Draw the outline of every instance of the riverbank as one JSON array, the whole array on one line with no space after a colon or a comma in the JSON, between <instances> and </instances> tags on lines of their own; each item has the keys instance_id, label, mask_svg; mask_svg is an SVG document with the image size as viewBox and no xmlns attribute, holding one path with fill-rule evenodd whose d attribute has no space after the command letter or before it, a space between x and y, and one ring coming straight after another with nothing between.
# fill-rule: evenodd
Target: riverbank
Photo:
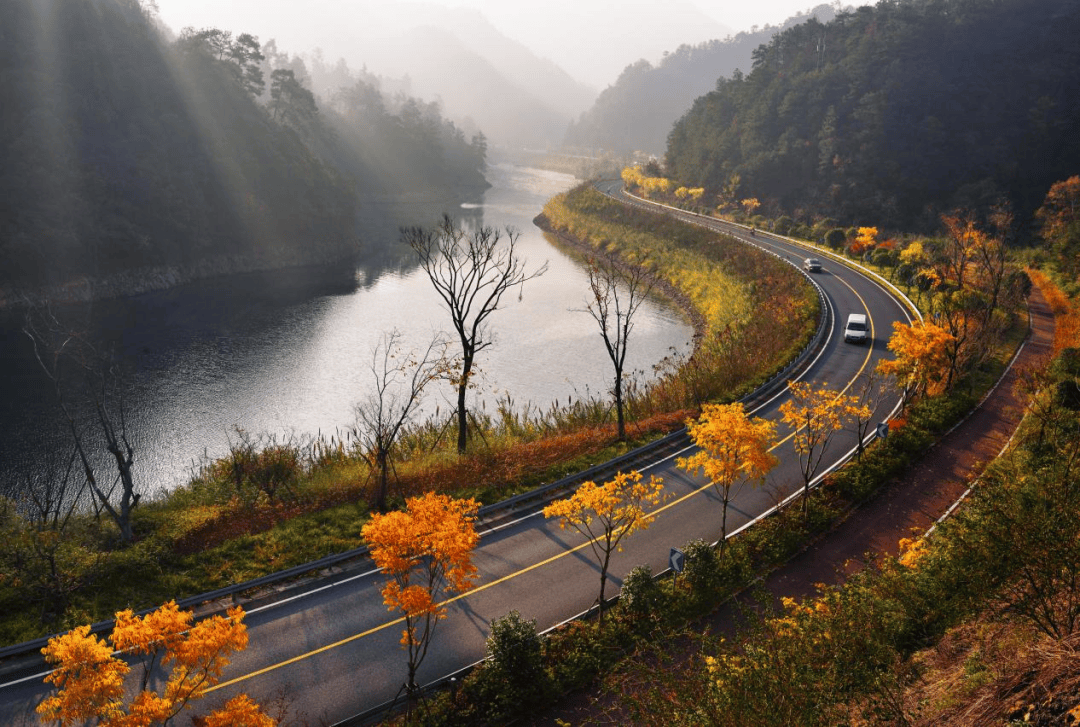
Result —
<instances>
[{"instance_id":1,"label":"riverbank","mask_svg":"<svg viewBox=\"0 0 1080 727\"><path fill-rule=\"evenodd\" d=\"M235 275L303 268L323 268L349 275L359 262L385 248L385 240L396 240L401 224L432 223L443 210L460 208L463 202L479 199L492 184L466 188L452 195L443 190L413 190L398 194L367 194L358 199L356 229L360 231L353 241L344 245L317 240L306 240L287 247L281 245L260 254L210 255L197 260L135 267L98 275L86 274L47 284L28 286L0 285L0 311L52 305L74 305L130 297L174 288L196 282ZM414 216L419 208L430 211L418 220Z\"/></svg>"},{"instance_id":2,"label":"riverbank","mask_svg":"<svg viewBox=\"0 0 1080 727\"><path fill-rule=\"evenodd\" d=\"M135 268L101 276L80 276L66 281L38 287L18 289L0 289L0 311L55 305L74 305L135 296L169 289L199 281L220 277L293 268L338 268L349 272L356 263L356 254L341 256L328 255L316 256L298 254L285 258L261 259L238 255L215 256L185 265L164 265Z\"/></svg>"},{"instance_id":3,"label":"riverbank","mask_svg":"<svg viewBox=\"0 0 1080 727\"><path fill-rule=\"evenodd\" d=\"M56 628L57 620L99 620L126 606L145 606L247 580L359 546L373 492L370 463L356 437L324 437L314 442L256 440L253 452L234 439L234 451L203 468L193 483L157 500L144 500L132 515L137 542L119 548L111 524L89 518L72 518L63 534L66 580L36 582L36 573L27 572L20 588L0 582L0 611L8 616L0 626L0 641L22 641ZM769 359L747 360L737 337L713 337L711 329L730 330L758 323L727 317L705 326L709 331L690 369L673 361L657 385L637 390L628 405L630 442L619 442L606 396L573 397L573 401L523 414L503 408L485 413L479 410L469 455L460 458L445 436L445 419L436 417L410 428L399 440L392 504L405 496L433 490L493 502L580 470L680 427L702 399L726 386L726 396L734 397L750 383L732 378L741 374L752 381L765 377ZM724 256L714 236L679 227L665 228L680 239L681 253L666 256L709 271L706 292L715 298L703 304L715 314L755 310L754 304L722 299L745 289L741 284L722 278L702 256ZM767 329L781 329L785 344L803 337L800 327L814 318L790 315L797 305L774 307ZM791 285L768 288L770 296L799 301L804 280L796 271L762 256L761 263ZM24 566L33 560L34 529L13 519L5 524L5 537L24 558ZM644 230L661 222L642 215L639 222Z\"/></svg>"},{"instance_id":4,"label":"riverbank","mask_svg":"<svg viewBox=\"0 0 1080 727\"><path fill-rule=\"evenodd\" d=\"M707 318L694 304L686 293L675 286L667 279L659 275L651 268L644 268L619 258L622 264L645 273L645 277L652 290L676 306L689 321L694 331L694 345L695 351L708 329ZM595 258L599 252L596 247L565 231L554 226L543 212L532 220L536 226L555 239L562 245L572 250L586 259Z\"/></svg>"}]
</instances>

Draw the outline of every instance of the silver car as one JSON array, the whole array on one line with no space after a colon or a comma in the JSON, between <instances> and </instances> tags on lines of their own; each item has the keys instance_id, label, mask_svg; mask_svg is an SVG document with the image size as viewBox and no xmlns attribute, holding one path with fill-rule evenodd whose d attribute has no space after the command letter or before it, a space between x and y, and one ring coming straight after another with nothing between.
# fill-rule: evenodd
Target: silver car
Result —
<instances>
[{"instance_id":1,"label":"silver car","mask_svg":"<svg viewBox=\"0 0 1080 727\"><path fill-rule=\"evenodd\" d=\"M853 313L848 316L844 331L844 341L850 343L865 343L868 339L868 330L867 315Z\"/></svg>"}]
</instances>

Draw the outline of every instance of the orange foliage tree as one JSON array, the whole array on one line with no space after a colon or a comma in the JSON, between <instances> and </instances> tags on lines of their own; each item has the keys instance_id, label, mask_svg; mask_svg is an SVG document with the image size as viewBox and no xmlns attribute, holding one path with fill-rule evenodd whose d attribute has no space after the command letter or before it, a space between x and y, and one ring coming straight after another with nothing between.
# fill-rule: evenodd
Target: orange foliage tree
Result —
<instances>
[{"instance_id":1,"label":"orange foliage tree","mask_svg":"<svg viewBox=\"0 0 1080 727\"><path fill-rule=\"evenodd\" d=\"M1048 239L1061 237L1068 231L1070 227L1080 223L1080 177L1075 175L1065 180L1054 183L1048 192L1040 209L1036 212L1036 216L1042 224L1042 234Z\"/></svg>"},{"instance_id":2,"label":"orange foliage tree","mask_svg":"<svg viewBox=\"0 0 1080 727\"><path fill-rule=\"evenodd\" d=\"M362 529L362 536L369 546L372 559L390 578L381 592L389 609L403 612L405 623L401 643L408 653L408 680L405 687L411 696L417 692L416 673L427 652L438 621L446 616L446 608L435 600L441 592L462 592L471 587L477 571L471 560L472 553L479 540L474 524L478 503L472 499L458 499L428 491L425 495L406 499L406 510L374 515Z\"/></svg>"},{"instance_id":3,"label":"orange foliage tree","mask_svg":"<svg viewBox=\"0 0 1080 727\"><path fill-rule=\"evenodd\" d=\"M967 277L977 257L979 248L988 244L987 234L979 229L972 214L968 212L958 211L953 213L942 215L942 220L947 232L944 245L941 251L940 260L945 272L945 276L958 290L967 287Z\"/></svg>"},{"instance_id":4,"label":"orange foliage tree","mask_svg":"<svg viewBox=\"0 0 1080 727\"><path fill-rule=\"evenodd\" d=\"M931 322L916 322L910 325L893 322L894 332L888 343L888 349L894 353L895 359L879 361L877 371L885 375L896 377L898 383L905 388L913 387L930 395L944 393L950 380L950 358L949 351L954 338L946 329Z\"/></svg>"},{"instance_id":5,"label":"orange foliage tree","mask_svg":"<svg viewBox=\"0 0 1080 727\"><path fill-rule=\"evenodd\" d=\"M66 726L93 720L106 727L147 727L166 724L191 702L203 697L209 688L218 683L232 653L246 648L248 642L243 609L239 607L230 608L226 617L214 616L193 624L192 612L180 610L173 601L142 617L135 616L130 609L116 613L116 622L108 643L91 634L89 624L52 638L42 652L55 669L44 679L58 690L39 704L36 710L43 722L55 721ZM246 727L271 727L277 723L245 695L240 695L206 717L197 720L198 724ZM141 656L143 669L139 691L127 702L124 683L131 667L113 652ZM151 689L148 682L158 664L170 670L161 692Z\"/></svg>"},{"instance_id":6,"label":"orange foliage tree","mask_svg":"<svg viewBox=\"0 0 1080 727\"><path fill-rule=\"evenodd\" d=\"M803 481L803 516L808 514L810 486L836 433L844 429L854 417L859 404L858 398L824 386L814 390L807 382L788 381L788 387L791 397L780 406L782 421L793 428L792 438L794 447L800 461L800 470Z\"/></svg>"},{"instance_id":7,"label":"orange foliage tree","mask_svg":"<svg viewBox=\"0 0 1080 727\"><path fill-rule=\"evenodd\" d=\"M1056 254L1057 262L1066 275L1075 276L1080 270L1080 176L1073 176L1052 185L1036 215L1041 224L1041 235Z\"/></svg>"},{"instance_id":8,"label":"orange foliage tree","mask_svg":"<svg viewBox=\"0 0 1080 727\"><path fill-rule=\"evenodd\" d=\"M852 252L856 254L860 254L875 247L878 233L878 228L874 227L859 227L855 241L851 245Z\"/></svg>"},{"instance_id":9,"label":"orange foliage tree","mask_svg":"<svg viewBox=\"0 0 1080 727\"><path fill-rule=\"evenodd\" d=\"M688 420L687 427L692 440L700 449L694 455L676 460L679 467L691 472L701 471L710 481L722 501L722 516L720 546L721 555L725 550L727 531L727 516L729 504L747 482L761 482L778 461L770 452L775 443L776 423L748 417L741 402L725 405L705 405L698 421Z\"/></svg>"},{"instance_id":10,"label":"orange foliage tree","mask_svg":"<svg viewBox=\"0 0 1080 727\"><path fill-rule=\"evenodd\" d=\"M632 471L627 473L618 472L612 480L599 485L592 481L584 482L571 497L556 501L544 508L545 518L559 518L560 529L571 527L586 537L600 565L601 577L599 601L599 619L603 618L604 595L611 555L621 549L622 540L636 531L646 529L655 517L646 512L646 508L656 506L662 498L663 481L653 475L646 483L639 471Z\"/></svg>"},{"instance_id":11,"label":"orange foliage tree","mask_svg":"<svg viewBox=\"0 0 1080 727\"><path fill-rule=\"evenodd\" d=\"M621 173L621 176L626 186L632 188L641 186L645 178L645 176L640 166L624 167Z\"/></svg>"}]
</instances>

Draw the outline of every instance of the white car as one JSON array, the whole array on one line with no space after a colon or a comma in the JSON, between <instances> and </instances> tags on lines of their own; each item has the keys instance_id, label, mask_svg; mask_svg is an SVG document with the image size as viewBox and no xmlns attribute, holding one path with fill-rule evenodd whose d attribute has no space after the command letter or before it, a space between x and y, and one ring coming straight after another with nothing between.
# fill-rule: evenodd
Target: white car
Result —
<instances>
[{"instance_id":1,"label":"white car","mask_svg":"<svg viewBox=\"0 0 1080 727\"><path fill-rule=\"evenodd\" d=\"M806 272L820 272L822 268L819 260L815 258L806 258L803 263L803 267Z\"/></svg>"},{"instance_id":2,"label":"white car","mask_svg":"<svg viewBox=\"0 0 1080 727\"><path fill-rule=\"evenodd\" d=\"M869 336L868 331L867 315L853 313L848 316L844 331L844 341L850 343L863 343L867 341Z\"/></svg>"}]
</instances>

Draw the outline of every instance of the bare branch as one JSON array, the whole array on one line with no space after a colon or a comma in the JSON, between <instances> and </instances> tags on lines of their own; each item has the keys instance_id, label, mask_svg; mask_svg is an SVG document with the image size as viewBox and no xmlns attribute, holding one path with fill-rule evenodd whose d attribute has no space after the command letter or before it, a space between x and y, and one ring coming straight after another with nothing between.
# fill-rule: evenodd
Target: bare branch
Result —
<instances>
[{"instance_id":1,"label":"bare branch","mask_svg":"<svg viewBox=\"0 0 1080 727\"><path fill-rule=\"evenodd\" d=\"M590 259L588 271L590 294L584 310L597 322L607 352L614 366L614 380L612 389L617 415L618 437L625 440L625 407L623 386L624 368L635 317L640 307L652 291L653 279L644 265L633 266L623 263L613 254L609 254L602 260Z\"/></svg>"},{"instance_id":2,"label":"bare branch","mask_svg":"<svg viewBox=\"0 0 1080 727\"><path fill-rule=\"evenodd\" d=\"M448 311L461 346L461 370L457 379L458 452L464 454L467 442L467 411L465 405L466 391L472 375L476 354L491 345L494 339L485 322L500 305L503 296L507 291L541 275L547 270L547 262L533 272L526 272L526 263L515 248L520 233L509 227L502 231L485 225L466 232L450 215L444 215L441 222L431 231L420 227L401 228L401 238L416 252L419 262Z\"/></svg>"}]
</instances>

